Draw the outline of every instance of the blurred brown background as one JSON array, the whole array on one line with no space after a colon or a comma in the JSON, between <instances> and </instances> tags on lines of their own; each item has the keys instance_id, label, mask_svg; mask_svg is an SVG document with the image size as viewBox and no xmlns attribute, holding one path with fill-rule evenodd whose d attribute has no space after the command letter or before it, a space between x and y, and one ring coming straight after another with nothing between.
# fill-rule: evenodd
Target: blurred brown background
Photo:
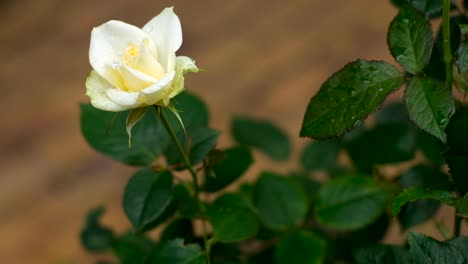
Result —
<instances>
[{"instance_id":1,"label":"blurred brown background","mask_svg":"<svg viewBox=\"0 0 468 264\"><path fill-rule=\"evenodd\" d=\"M124 186L133 169L118 164L93 151L80 135L78 102L86 102L84 82L90 70L87 53L91 28L114 18L141 26L167 6L174 6L182 22L185 42L179 53L196 59L198 66L209 72L189 75L187 83L188 89L202 96L211 108L213 127L226 131L231 116L236 113L274 120L294 137L297 147L307 141L297 138L306 104L327 76L355 58L392 60L385 44L387 26L397 11L385 0L324 1L314 0L293 0L289 1L261 0L198 1L114 0L0 0L0 78L1 82L0 179L0 262L12 264L51 263L91 263L93 258L82 250L79 244L78 235L85 213L92 207L102 204L109 206L104 221L121 231L129 226L119 205ZM230 137L226 132L221 139L222 147L231 143Z\"/></svg>"}]
</instances>

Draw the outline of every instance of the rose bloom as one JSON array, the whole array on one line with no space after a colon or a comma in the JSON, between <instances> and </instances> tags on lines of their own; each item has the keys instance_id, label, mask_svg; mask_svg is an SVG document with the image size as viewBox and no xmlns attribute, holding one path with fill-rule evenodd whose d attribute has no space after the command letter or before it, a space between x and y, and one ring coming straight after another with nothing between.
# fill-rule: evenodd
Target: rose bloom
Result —
<instances>
[{"instance_id":1,"label":"rose bloom","mask_svg":"<svg viewBox=\"0 0 468 264\"><path fill-rule=\"evenodd\" d=\"M184 75L189 72L198 72L199 70L195 65L193 60L184 56L175 56L182 43L182 31L180 21L172 7L165 9L150 21L141 29L135 26L119 21L110 21L92 30L89 54L90 63L93 69L87 79L86 84L87 94L91 100L91 104L96 108L108 111L122 111L135 108L153 105L168 106L171 99L184 90Z\"/></svg>"}]
</instances>

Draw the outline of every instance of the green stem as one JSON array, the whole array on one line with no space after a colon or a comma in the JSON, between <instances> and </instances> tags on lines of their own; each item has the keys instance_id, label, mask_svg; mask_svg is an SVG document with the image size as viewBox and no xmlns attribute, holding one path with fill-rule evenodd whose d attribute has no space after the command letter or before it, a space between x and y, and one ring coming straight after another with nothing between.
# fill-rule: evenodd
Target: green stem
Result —
<instances>
[{"instance_id":1,"label":"green stem","mask_svg":"<svg viewBox=\"0 0 468 264\"><path fill-rule=\"evenodd\" d=\"M450 34L450 10L451 0L443 0L443 15L442 19L443 29L443 41L444 57L446 76L446 85L447 89L451 90L452 86L452 82L453 74L452 72L453 68L451 45Z\"/></svg>"},{"instance_id":2,"label":"green stem","mask_svg":"<svg viewBox=\"0 0 468 264\"><path fill-rule=\"evenodd\" d=\"M174 131L167 118L163 109L156 107L159 111L159 115L162 122L166 129L178 152L178 153L184 164L189 171L193 179L194 184L195 196L198 206L200 206L199 189L197 172L195 170L178 139ZM207 264L211 264L210 255L210 241L208 241L206 235L206 231L204 223L202 223L203 227L203 237L205 244L205 255Z\"/></svg>"}]
</instances>

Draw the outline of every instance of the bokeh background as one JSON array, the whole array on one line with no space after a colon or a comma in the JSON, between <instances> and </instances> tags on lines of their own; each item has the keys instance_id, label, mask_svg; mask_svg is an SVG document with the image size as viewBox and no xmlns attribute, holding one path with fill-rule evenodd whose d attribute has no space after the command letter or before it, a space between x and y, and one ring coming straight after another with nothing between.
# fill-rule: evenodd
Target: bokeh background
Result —
<instances>
[{"instance_id":1,"label":"bokeh background","mask_svg":"<svg viewBox=\"0 0 468 264\"><path fill-rule=\"evenodd\" d=\"M346 63L357 58L384 59L394 64L386 46L386 29L397 10L386 0L321 1L317 0L231 0L227 1L149 0L1 0L0 5L0 125L0 262L12 264L53 263L92 263L93 258L81 248L78 238L84 215L92 207L103 204L108 208L103 221L121 231L130 226L119 204L126 181L134 170L112 161L93 151L86 143L80 133L78 103L86 101L84 82L89 72L88 49L91 29L111 19L115 19L141 26L167 6L174 6L183 24L184 44L179 53L194 58L199 66L209 72L189 75L186 87L203 98L212 110L212 123L215 128L228 131L230 117L236 113L274 120L294 138L297 153L306 140L297 137L307 103L327 77ZM225 132L219 145L227 147L233 140ZM270 164L282 170L295 165Z\"/></svg>"}]
</instances>

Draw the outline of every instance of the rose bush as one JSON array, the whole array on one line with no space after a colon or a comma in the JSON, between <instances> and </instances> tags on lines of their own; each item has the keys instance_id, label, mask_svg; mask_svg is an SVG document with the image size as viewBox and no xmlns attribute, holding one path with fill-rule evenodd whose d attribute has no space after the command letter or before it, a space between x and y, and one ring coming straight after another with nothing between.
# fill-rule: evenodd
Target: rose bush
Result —
<instances>
[{"instance_id":1,"label":"rose bush","mask_svg":"<svg viewBox=\"0 0 468 264\"><path fill-rule=\"evenodd\" d=\"M91 104L96 108L107 111L120 111L153 105L168 106L171 99L184 90L184 75L189 72L195 72L199 71L192 59L184 56L175 56L182 43L182 32L180 20L171 7L165 9L158 15L151 20L141 29L135 26L119 21L112 20L92 29L89 54L90 63L93 69L88 77L86 82L87 94L91 100Z\"/></svg>"}]
</instances>

